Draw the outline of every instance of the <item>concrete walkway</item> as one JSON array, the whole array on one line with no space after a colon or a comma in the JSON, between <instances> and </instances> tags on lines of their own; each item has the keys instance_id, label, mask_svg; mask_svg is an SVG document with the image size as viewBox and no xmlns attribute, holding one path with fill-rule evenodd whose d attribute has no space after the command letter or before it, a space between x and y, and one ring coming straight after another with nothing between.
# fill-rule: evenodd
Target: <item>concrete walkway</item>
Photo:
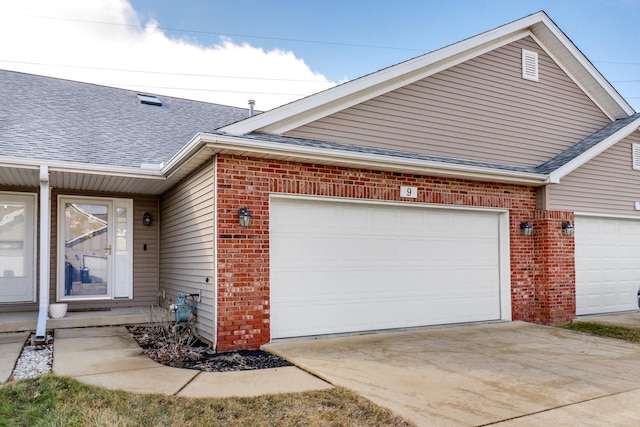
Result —
<instances>
[{"instance_id":1,"label":"concrete walkway","mask_svg":"<svg viewBox=\"0 0 640 427\"><path fill-rule=\"evenodd\" d=\"M637 404L640 394L640 345L554 328L518 322L500 323L437 328L389 333L280 342L267 345L266 349L283 357L337 386L343 386L420 425L437 426L501 425L506 426L537 426L541 425L568 426L619 426L640 425L640 411Z\"/></svg>"},{"instance_id":2,"label":"concrete walkway","mask_svg":"<svg viewBox=\"0 0 640 427\"><path fill-rule=\"evenodd\" d=\"M214 373L168 367L154 362L141 352L139 346L124 327L60 329L55 331L53 372L57 375L74 377L82 382L112 389L118 389L143 393L160 393L188 397L244 397L278 393L297 392L332 388L329 384L295 367L288 367L249 371Z\"/></svg>"},{"instance_id":3,"label":"concrete walkway","mask_svg":"<svg viewBox=\"0 0 640 427\"><path fill-rule=\"evenodd\" d=\"M17 333L0 333L0 385L6 383L11 376L16 363L26 342L30 335L28 332L19 332Z\"/></svg>"},{"instance_id":4,"label":"concrete walkway","mask_svg":"<svg viewBox=\"0 0 640 427\"><path fill-rule=\"evenodd\" d=\"M640 411L636 408L640 395L640 345L553 328L517 322L427 329L392 333L291 341L268 344L265 348L288 359L314 375L295 367L240 372L212 373L172 368L155 363L145 356L124 327L98 327L55 330L54 374L74 377L83 382L113 389L193 397L228 397L327 389L333 385L346 387L420 425L490 425L513 426L546 425L596 425L623 426L640 424ZM29 333L0 333L0 385L7 381ZM579 320L640 328L640 313L624 313L619 315L586 317Z\"/></svg>"},{"instance_id":5,"label":"concrete walkway","mask_svg":"<svg viewBox=\"0 0 640 427\"><path fill-rule=\"evenodd\" d=\"M188 397L246 397L268 394L309 391L332 388L329 384L295 367L288 367L249 371L214 373L168 367L154 362L141 352L139 346L124 327L93 327L89 328L61 329L55 330L53 374L73 377L85 383L112 389L117 389L142 393L158 393ZM29 333L0 335L0 371L4 376L0 377L0 384L8 379Z\"/></svg>"}]
</instances>

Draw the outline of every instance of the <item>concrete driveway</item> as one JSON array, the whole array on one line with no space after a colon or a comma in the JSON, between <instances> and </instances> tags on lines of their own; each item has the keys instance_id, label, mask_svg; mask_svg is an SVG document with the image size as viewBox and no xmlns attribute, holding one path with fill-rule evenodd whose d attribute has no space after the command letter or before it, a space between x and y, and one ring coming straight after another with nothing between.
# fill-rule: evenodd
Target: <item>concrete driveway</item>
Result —
<instances>
[{"instance_id":1,"label":"concrete driveway","mask_svg":"<svg viewBox=\"0 0 640 427\"><path fill-rule=\"evenodd\" d=\"M532 426L546 425L619 426L640 425L640 345L521 322L509 322L428 329L398 332L277 342L264 347L335 385L348 388L380 405L390 409L421 426L475 425Z\"/></svg>"}]
</instances>

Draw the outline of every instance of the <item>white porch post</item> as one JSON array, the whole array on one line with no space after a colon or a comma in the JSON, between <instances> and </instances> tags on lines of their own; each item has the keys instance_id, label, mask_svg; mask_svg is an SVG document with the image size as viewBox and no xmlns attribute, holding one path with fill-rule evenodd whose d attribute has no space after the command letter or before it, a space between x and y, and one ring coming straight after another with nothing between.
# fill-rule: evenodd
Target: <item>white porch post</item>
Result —
<instances>
[{"instance_id":1,"label":"white porch post","mask_svg":"<svg viewBox=\"0 0 640 427\"><path fill-rule=\"evenodd\" d=\"M39 242L39 312L35 340L36 343L43 343L47 342L46 329L49 300L50 238L50 223L51 219L50 204L50 196L49 175L48 166L42 164L40 167L40 222L39 231L40 235Z\"/></svg>"}]
</instances>

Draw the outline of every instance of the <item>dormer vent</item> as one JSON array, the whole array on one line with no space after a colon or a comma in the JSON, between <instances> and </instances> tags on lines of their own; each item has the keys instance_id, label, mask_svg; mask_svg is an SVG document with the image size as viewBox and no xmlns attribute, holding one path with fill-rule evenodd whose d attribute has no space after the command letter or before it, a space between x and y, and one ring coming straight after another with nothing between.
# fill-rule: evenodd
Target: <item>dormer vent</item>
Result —
<instances>
[{"instance_id":1,"label":"dormer vent","mask_svg":"<svg viewBox=\"0 0 640 427\"><path fill-rule=\"evenodd\" d=\"M640 170L640 144L638 143L633 143L632 146L632 168L635 170Z\"/></svg>"},{"instance_id":2,"label":"dormer vent","mask_svg":"<svg viewBox=\"0 0 640 427\"><path fill-rule=\"evenodd\" d=\"M162 102L156 96L150 95L141 94L137 94L138 100L139 98L140 103L150 105L158 106L162 106Z\"/></svg>"},{"instance_id":3,"label":"dormer vent","mask_svg":"<svg viewBox=\"0 0 640 427\"><path fill-rule=\"evenodd\" d=\"M522 51L522 75L523 79L535 81L539 81L538 62L538 53L524 49Z\"/></svg>"}]
</instances>

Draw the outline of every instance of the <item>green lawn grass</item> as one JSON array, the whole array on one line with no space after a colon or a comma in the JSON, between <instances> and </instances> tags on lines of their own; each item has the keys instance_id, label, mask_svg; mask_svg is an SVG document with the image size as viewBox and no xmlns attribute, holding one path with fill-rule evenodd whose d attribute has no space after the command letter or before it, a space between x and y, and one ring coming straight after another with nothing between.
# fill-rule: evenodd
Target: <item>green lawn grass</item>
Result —
<instances>
[{"instance_id":1,"label":"green lawn grass","mask_svg":"<svg viewBox=\"0 0 640 427\"><path fill-rule=\"evenodd\" d=\"M598 324L599 323L584 322L580 321L562 325L560 327L571 330L588 333L599 336L620 339L632 342L640 342L640 329L631 328L619 326Z\"/></svg>"},{"instance_id":2,"label":"green lawn grass","mask_svg":"<svg viewBox=\"0 0 640 427\"><path fill-rule=\"evenodd\" d=\"M49 426L107 426L111 427L126 426L252 426L412 426L409 422L343 388L313 392L267 395L251 398L195 399L155 394L138 394L122 391L115 391L84 384L71 378L46 375L39 378L11 382L0 388L0 427L27 426L32 427Z\"/></svg>"}]
</instances>

